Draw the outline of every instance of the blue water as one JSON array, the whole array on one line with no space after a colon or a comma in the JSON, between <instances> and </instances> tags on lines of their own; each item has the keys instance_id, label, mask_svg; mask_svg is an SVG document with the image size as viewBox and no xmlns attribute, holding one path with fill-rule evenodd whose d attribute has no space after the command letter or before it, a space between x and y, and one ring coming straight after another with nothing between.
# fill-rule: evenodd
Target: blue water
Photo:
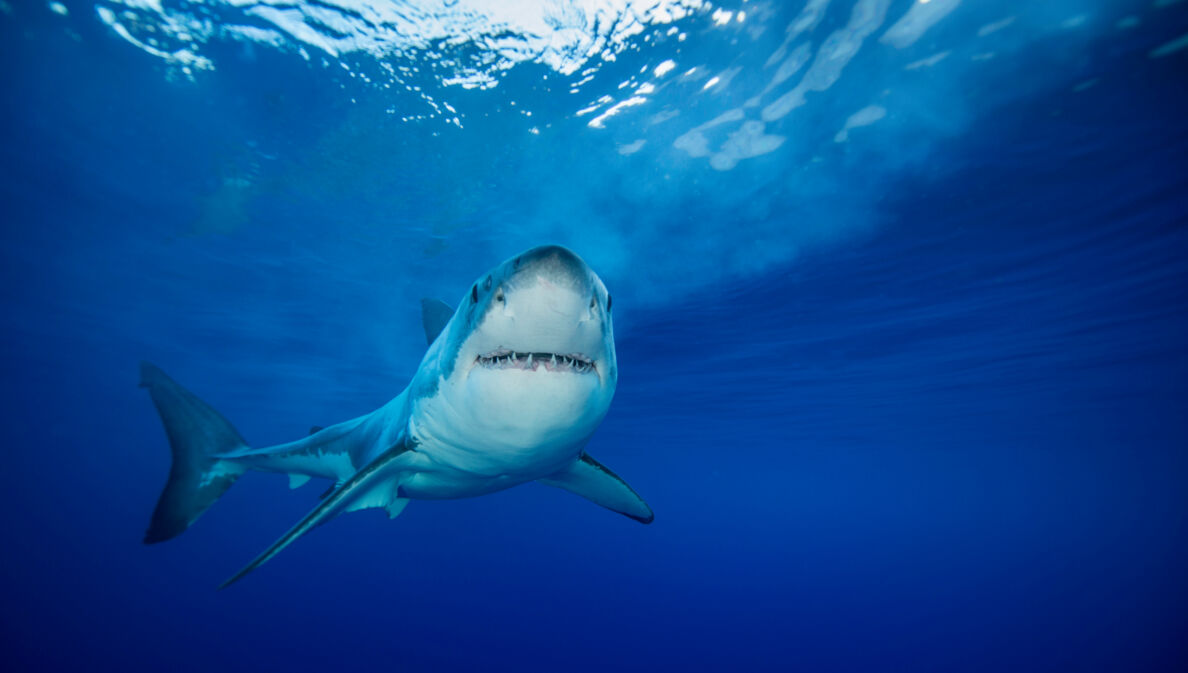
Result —
<instances>
[{"instance_id":1,"label":"blue water","mask_svg":"<svg viewBox=\"0 0 1188 673\"><path fill-rule=\"evenodd\" d=\"M897 26L914 2L809 2L664 3L688 13L671 24L643 15L641 31L614 37L630 21L587 22L609 51L552 53L521 23L500 29L512 48L495 50L469 14L426 20L403 4L387 5L437 41L376 47L382 31L351 33L351 1L304 5L315 36L223 3L5 3L0 4L0 148L3 467L0 471L0 632L7 671L450 670L1177 671L1188 665L1188 100L1188 2L931 2L951 10L909 38ZM249 474L179 539L146 548L139 541L169 467L166 437L137 377L137 362L150 359L222 411L255 446L275 443L371 410L401 391L423 352L419 297L459 298L478 274L524 248L550 241L572 247L596 269L614 295L620 380L613 408L588 449L648 499L657 521L644 527L561 491L528 485L477 499L413 503L395 522L374 511L346 515L308 535L244 581L221 593L215 587L310 510L321 486L290 491L283 476ZM782 81L775 74L802 43L808 60ZM811 61L840 40L831 69ZM562 6L622 10L610 0ZM632 95L645 99L591 122Z\"/></svg>"}]
</instances>

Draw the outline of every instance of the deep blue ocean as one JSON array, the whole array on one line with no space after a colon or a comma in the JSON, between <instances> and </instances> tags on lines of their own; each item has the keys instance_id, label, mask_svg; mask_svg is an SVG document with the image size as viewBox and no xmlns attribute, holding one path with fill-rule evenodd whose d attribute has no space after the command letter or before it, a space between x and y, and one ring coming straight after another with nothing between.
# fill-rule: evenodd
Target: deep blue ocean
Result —
<instances>
[{"instance_id":1,"label":"deep blue ocean","mask_svg":"<svg viewBox=\"0 0 1188 673\"><path fill-rule=\"evenodd\" d=\"M4 462L0 467L0 668L11 671L1186 671L1188 655L1188 3L1174 0L645 0L456 0L452 2L105 0L97 3L0 0L0 391ZM137 374L140 360L154 362L229 418L253 446L280 443L379 407L403 389L425 350L419 299L460 300L478 275L521 250L550 242L573 248L613 293L620 378L612 409L587 448L649 501L657 520L645 527L567 493L531 484L473 499L413 502L394 522L374 510L345 515L311 533L236 586L216 587L314 507L324 483L291 491L283 475L247 474L184 535L158 546L140 542L171 462L165 433Z\"/></svg>"}]
</instances>

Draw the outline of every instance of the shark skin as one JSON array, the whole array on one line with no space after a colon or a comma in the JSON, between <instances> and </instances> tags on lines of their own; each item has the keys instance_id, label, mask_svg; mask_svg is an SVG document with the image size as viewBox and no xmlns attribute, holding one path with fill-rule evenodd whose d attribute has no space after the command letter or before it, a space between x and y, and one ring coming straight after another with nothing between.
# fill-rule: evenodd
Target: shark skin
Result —
<instances>
[{"instance_id":1,"label":"shark skin","mask_svg":"<svg viewBox=\"0 0 1188 673\"><path fill-rule=\"evenodd\" d=\"M560 246L541 246L507 260L476 280L454 310L438 300L423 301L423 322L429 346L408 386L388 403L366 415L323 428L291 443L251 449L227 420L152 364L141 364L141 386L147 388L163 422L174 459L169 478L155 510L144 542L157 543L181 534L246 471L286 473L294 489L313 478L332 480L333 485L309 514L221 587L237 582L313 528L345 512L381 507L395 518L409 501L474 497L534 481L569 491L645 524L654 520L650 507L619 477L583 451L607 412L618 382L611 312L612 300L600 278L574 253Z\"/></svg>"}]
</instances>

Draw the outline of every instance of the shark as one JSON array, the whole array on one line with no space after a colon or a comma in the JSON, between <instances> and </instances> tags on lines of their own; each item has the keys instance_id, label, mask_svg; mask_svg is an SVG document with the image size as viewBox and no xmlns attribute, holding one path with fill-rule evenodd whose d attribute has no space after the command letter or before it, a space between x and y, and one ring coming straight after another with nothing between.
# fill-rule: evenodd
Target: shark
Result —
<instances>
[{"instance_id":1,"label":"shark","mask_svg":"<svg viewBox=\"0 0 1188 673\"><path fill-rule=\"evenodd\" d=\"M655 519L651 508L625 481L586 452L586 446L607 413L617 386L618 373L611 312L612 298L601 279L577 254L561 246L547 244L511 257L474 281L454 309L440 300L422 299L421 315L428 347L407 387L383 406L362 416L322 428L292 442L253 449L222 415L149 362L141 362L140 379L160 416L173 458L168 479L155 507L144 540L147 545L170 540L185 531L248 470L288 474L292 489L316 478L332 482L311 512L219 587L224 588L242 579L314 528L348 512L379 507L394 519L410 501L478 497L532 481L565 490L647 525Z\"/></svg>"}]
</instances>

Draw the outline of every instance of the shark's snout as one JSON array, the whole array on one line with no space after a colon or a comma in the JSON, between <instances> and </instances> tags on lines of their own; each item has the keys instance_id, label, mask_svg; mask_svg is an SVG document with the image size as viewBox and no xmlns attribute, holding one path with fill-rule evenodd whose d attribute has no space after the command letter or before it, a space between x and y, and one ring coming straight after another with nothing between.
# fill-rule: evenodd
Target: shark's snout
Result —
<instances>
[{"instance_id":1,"label":"shark's snout","mask_svg":"<svg viewBox=\"0 0 1188 673\"><path fill-rule=\"evenodd\" d=\"M503 308L503 317L513 318L524 331L560 334L570 331L576 339L583 332L597 332L601 341L601 324L606 316L606 293L597 277L581 258L567 248L555 245L547 245L531 249L510 261L507 278L495 295L497 309Z\"/></svg>"},{"instance_id":2,"label":"shark's snout","mask_svg":"<svg viewBox=\"0 0 1188 673\"><path fill-rule=\"evenodd\" d=\"M584 293L587 289L592 290L592 275L589 268L581 258L567 248L556 245L546 245L531 249L516 257L512 262L510 282L514 285L536 282L547 284Z\"/></svg>"}]
</instances>

